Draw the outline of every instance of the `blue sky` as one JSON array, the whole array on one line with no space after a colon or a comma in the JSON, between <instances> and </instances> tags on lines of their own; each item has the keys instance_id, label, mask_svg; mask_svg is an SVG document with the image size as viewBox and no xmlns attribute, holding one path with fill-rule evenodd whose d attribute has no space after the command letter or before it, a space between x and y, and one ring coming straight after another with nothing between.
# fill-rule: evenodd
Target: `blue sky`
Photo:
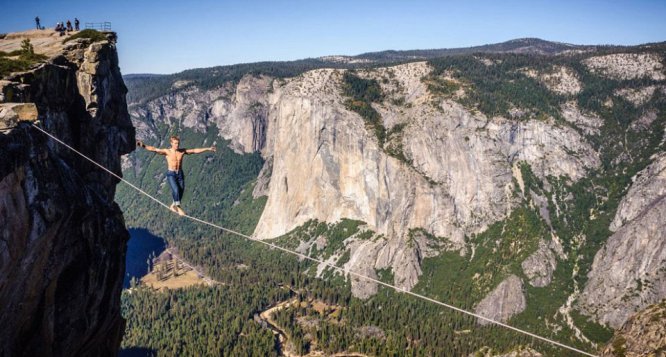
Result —
<instances>
[{"instance_id":1,"label":"blue sky","mask_svg":"<svg viewBox=\"0 0 666 357\"><path fill-rule=\"evenodd\" d=\"M606 1L569 0L553 1L528 0L504 1L451 1L387 0L381 1L313 0L305 1L255 0L233 1L191 0L110 0L102 1L86 0L0 0L0 33L19 31L32 28L37 14L46 26L77 17L83 22L110 21L119 38L118 48L122 73L171 73L193 68L272 60L290 60L336 54L350 55L390 49L396 50L463 47L501 42L515 38L528 37L578 44L613 44L628 45L666 41L666 0Z\"/></svg>"}]
</instances>

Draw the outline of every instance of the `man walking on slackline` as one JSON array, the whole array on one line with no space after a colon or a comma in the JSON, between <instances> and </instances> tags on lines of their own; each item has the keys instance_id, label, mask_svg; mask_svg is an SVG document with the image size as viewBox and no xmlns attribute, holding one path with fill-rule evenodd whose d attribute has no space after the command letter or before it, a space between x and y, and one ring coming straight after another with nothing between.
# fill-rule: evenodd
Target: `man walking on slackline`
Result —
<instances>
[{"instance_id":1,"label":"man walking on slackline","mask_svg":"<svg viewBox=\"0 0 666 357\"><path fill-rule=\"evenodd\" d=\"M184 183L184 175L182 169L182 164L184 155L189 154L199 154L207 151L216 152L215 145L208 148L185 149L179 147L180 139L176 136L171 136L170 141L171 147L166 149L156 148L152 146L146 145L141 141L137 141L137 146L144 148L149 151L157 153L166 157L167 165L167 169L166 176L172 191L173 202L170 209L182 216L186 214L180 206L185 186Z\"/></svg>"}]
</instances>

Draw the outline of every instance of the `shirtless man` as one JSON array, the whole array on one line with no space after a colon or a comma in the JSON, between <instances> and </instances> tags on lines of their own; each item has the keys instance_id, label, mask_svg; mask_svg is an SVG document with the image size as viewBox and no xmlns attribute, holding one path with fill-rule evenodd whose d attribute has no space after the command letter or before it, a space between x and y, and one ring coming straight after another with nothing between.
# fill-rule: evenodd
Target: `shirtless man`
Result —
<instances>
[{"instance_id":1,"label":"shirtless man","mask_svg":"<svg viewBox=\"0 0 666 357\"><path fill-rule=\"evenodd\" d=\"M182 169L182 163L184 155L189 154L198 154L208 151L215 152L216 150L215 145L208 148L184 149L179 147L180 139L176 136L172 136L170 139L171 148L163 149L157 148L152 146L146 145L141 141L137 141L137 146L144 148L149 151L157 153L166 157L167 165L168 169L166 173L167 179L172 190L173 203L170 207L171 210L182 216L186 214L179 205L184 191L184 177Z\"/></svg>"}]
</instances>

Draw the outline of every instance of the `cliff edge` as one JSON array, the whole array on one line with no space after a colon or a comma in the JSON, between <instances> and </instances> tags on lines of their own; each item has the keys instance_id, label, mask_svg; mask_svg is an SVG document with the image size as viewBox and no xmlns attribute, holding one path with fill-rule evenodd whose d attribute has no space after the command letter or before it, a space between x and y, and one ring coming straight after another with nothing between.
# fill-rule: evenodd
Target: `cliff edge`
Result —
<instances>
[{"instance_id":1,"label":"cliff edge","mask_svg":"<svg viewBox=\"0 0 666 357\"><path fill-rule=\"evenodd\" d=\"M121 175L120 156L133 150L135 133L128 114L125 98L126 90L118 65L114 33L106 33L106 40L78 39L46 45L61 50L46 54L49 59L36 64L28 71L10 74L0 80L0 130L0 176L0 356L75 356L79 355L116 356L123 333L124 321L120 312L120 296L123 282L126 243L129 238L122 213L113 198L118 180L33 128L30 121L39 121L39 126L116 173ZM63 41L46 35L35 49L38 53L43 41ZM0 43L16 37L6 36Z\"/></svg>"}]
</instances>

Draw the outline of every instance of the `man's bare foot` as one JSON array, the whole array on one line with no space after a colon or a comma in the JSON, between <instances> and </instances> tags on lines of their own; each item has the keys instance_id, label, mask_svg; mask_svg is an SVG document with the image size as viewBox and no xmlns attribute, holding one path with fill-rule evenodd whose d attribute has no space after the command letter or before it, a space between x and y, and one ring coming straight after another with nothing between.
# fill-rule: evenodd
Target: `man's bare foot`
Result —
<instances>
[{"instance_id":1,"label":"man's bare foot","mask_svg":"<svg viewBox=\"0 0 666 357\"><path fill-rule=\"evenodd\" d=\"M175 204L171 204L169 208L169 209L175 213L179 213L178 212L176 208L177 206Z\"/></svg>"},{"instance_id":2,"label":"man's bare foot","mask_svg":"<svg viewBox=\"0 0 666 357\"><path fill-rule=\"evenodd\" d=\"M175 206L176 213L177 213L182 216L185 216L186 214L183 209L179 206Z\"/></svg>"}]
</instances>

